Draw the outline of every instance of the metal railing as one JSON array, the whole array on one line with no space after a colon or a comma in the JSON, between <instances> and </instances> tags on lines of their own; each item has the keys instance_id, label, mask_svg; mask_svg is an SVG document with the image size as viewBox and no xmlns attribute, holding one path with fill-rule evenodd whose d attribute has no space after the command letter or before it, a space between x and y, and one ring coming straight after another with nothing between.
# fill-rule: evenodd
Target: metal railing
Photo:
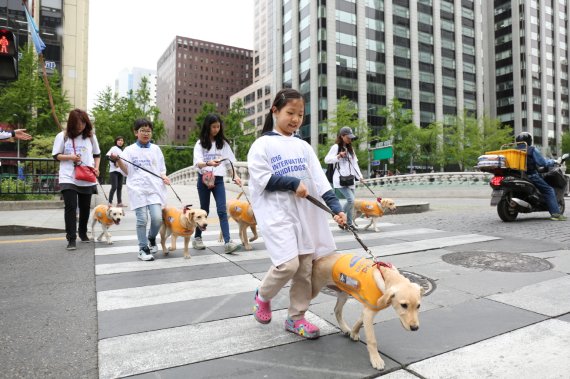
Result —
<instances>
[{"instance_id":1,"label":"metal railing","mask_svg":"<svg viewBox=\"0 0 570 379\"><path fill-rule=\"evenodd\" d=\"M0 157L0 201L3 195L24 195L28 194L39 195L46 195L55 194L60 191L59 180L59 162L53 159L47 158L28 158L6 157Z\"/></svg>"}]
</instances>

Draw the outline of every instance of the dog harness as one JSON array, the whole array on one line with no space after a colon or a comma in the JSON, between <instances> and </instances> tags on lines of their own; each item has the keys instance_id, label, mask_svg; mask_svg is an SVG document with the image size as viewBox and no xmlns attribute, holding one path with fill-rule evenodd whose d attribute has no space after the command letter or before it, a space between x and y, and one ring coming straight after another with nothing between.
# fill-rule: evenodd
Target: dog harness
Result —
<instances>
[{"instance_id":1,"label":"dog harness","mask_svg":"<svg viewBox=\"0 0 570 379\"><path fill-rule=\"evenodd\" d=\"M102 224L106 226L109 226L114 224L114 223L113 219L108 216L107 213L109 207L105 205L99 205L95 208L94 212L95 218Z\"/></svg>"},{"instance_id":2,"label":"dog harness","mask_svg":"<svg viewBox=\"0 0 570 379\"><path fill-rule=\"evenodd\" d=\"M359 207L355 210L362 213L363 214L367 217L378 217L383 216L384 212L383 210L377 202L377 201L373 200L371 201L367 200L363 200L359 205Z\"/></svg>"},{"instance_id":3,"label":"dog harness","mask_svg":"<svg viewBox=\"0 0 570 379\"><path fill-rule=\"evenodd\" d=\"M349 294L359 301L365 306L373 310L378 311L381 309L377 305L378 300L383 294L377 285L373 277L373 272L378 264L383 265L386 264L376 263L366 258L348 254L342 256L333 266L332 274L334 283L343 291Z\"/></svg>"},{"instance_id":4,"label":"dog harness","mask_svg":"<svg viewBox=\"0 0 570 379\"><path fill-rule=\"evenodd\" d=\"M186 229L181 225L180 221L180 217L182 213L179 209L173 208L165 208L163 211L163 219L166 226L170 228L174 234L187 237L188 236L192 236L194 230L190 229Z\"/></svg>"},{"instance_id":5,"label":"dog harness","mask_svg":"<svg viewBox=\"0 0 570 379\"><path fill-rule=\"evenodd\" d=\"M253 214L250 216L248 212L250 206L248 202L246 201L234 200L230 206L229 209L230 216L236 220L241 220L250 225L257 224Z\"/></svg>"}]
</instances>

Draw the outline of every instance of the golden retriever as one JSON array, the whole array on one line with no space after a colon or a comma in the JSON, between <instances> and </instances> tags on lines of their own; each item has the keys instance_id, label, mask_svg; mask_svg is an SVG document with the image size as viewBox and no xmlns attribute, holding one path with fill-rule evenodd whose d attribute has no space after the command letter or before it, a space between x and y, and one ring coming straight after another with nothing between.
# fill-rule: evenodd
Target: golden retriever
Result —
<instances>
[{"instance_id":1,"label":"golden retriever","mask_svg":"<svg viewBox=\"0 0 570 379\"><path fill-rule=\"evenodd\" d=\"M386 211L396 212L396 206L394 200L387 198L378 198L374 200L355 199L354 204L354 219L361 217L371 218L370 223L363 228L367 230L370 226L374 225L374 231L378 232L379 230L376 224L377 220L384 215Z\"/></svg>"},{"instance_id":2,"label":"golden retriever","mask_svg":"<svg viewBox=\"0 0 570 379\"><path fill-rule=\"evenodd\" d=\"M122 207L111 207L105 204L101 204L96 206L94 210L92 215L91 236L91 240L95 241L95 226L98 222L102 227L102 232L97 239L97 241L101 241L104 235L108 244L112 244L111 235L108 231L111 226L120 224L121 220L125 215Z\"/></svg>"},{"instance_id":3,"label":"golden retriever","mask_svg":"<svg viewBox=\"0 0 570 379\"><path fill-rule=\"evenodd\" d=\"M190 259L188 247L190 239L197 227L204 231L207 227L207 212L201 209L192 209L187 206L181 210L173 207L167 207L162 210L163 222L160 229L161 243L164 257L168 255L170 251L176 250L176 239L179 235L184 238L184 259ZM166 241L169 236L172 236L170 248L166 249Z\"/></svg>"},{"instance_id":4,"label":"golden retriever","mask_svg":"<svg viewBox=\"0 0 570 379\"><path fill-rule=\"evenodd\" d=\"M388 264L382 263L375 263L369 259L349 254L340 254L336 253L313 261L312 276L312 299L317 296L322 287L329 286L338 292L336 304L334 310L337 321L342 332L355 341L360 340L359 332L363 324L365 333L370 362L375 369L380 370L384 369L384 362L379 353L373 323L373 319L377 313L391 305L396 312L404 329L415 332L419 327L418 315L421 301L424 291L418 284L412 283L395 268ZM343 319L342 310L350 294L364 305L360 318L351 329Z\"/></svg>"},{"instance_id":5,"label":"golden retriever","mask_svg":"<svg viewBox=\"0 0 570 379\"><path fill-rule=\"evenodd\" d=\"M248 201L243 201L239 199L244 192L240 192L236 199L229 200L227 204L227 210L228 214L238 225L240 239L246 251L253 249L250 243L258 239L257 226L256 220L251 206ZM249 227L253 233L253 237L248 240L247 235L247 228ZM219 241L223 241L223 237L220 231Z\"/></svg>"}]
</instances>

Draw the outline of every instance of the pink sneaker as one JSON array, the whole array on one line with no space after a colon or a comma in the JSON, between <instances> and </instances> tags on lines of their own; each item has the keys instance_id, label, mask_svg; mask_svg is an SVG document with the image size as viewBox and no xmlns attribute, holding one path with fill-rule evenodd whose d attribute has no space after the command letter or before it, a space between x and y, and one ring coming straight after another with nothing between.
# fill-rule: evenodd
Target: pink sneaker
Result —
<instances>
[{"instance_id":1,"label":"pink sneaker","mask_svg":"<svg viewBox=\"0 0 570 379\"><path fill-rule=\"evenodd\" d=\"M270 301L265 302L260 300L258 297L258 290L256 290L255 297L255 303L253 311L254 316L257 321L263 324L267 324L271 321L272 315Z\"/></svg>"},{"instance_id":2,"label":"pink sneaker","mask_svg":"<svg viewBox=\"0 0 570 379\"><path fill-rule=\"evenodd\" d=\"M285 322L285 330L292 332L308 339L314 339L319 338L320 334L319 328L306 320L305 318L295 321L289 318L287 318Z\"/></svg>"}]
</instances>

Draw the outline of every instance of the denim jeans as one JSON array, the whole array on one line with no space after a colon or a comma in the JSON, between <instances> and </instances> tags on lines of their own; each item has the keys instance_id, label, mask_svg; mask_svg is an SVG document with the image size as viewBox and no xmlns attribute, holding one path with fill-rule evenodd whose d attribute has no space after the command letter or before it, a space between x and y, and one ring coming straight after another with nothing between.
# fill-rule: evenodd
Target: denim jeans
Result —
<instances>
[{"instance_id":1,"label":"denim jeans","mask_svg":"<svg viewBox=\"0 0 570 379\"><path fill-rule=\"evenodd\" d=\"M336 188L345 198L346 199L346 203L343 209L347 216L347 222L348 226L353 224L354 202L355 196L354 191L355 190L349 187L339 187L341 188Z\"/></svg>"},{"instance_id":2,"label":"denim jeans","mask_svg":"<svg viewBox=\"0 0 570 379\"><path fill-rule=\"evenodd\" d=\"M159 231L162 221L162 208L161 204L152 204L146 206L140 207L135 209L136 219L136 229L139 246L141 248L148 246L148 238L154 238L155 239ZM147 223L147 209L151 220L150 224L150 228L148 232L148 237L147 237L146 227Z\"/></svg>"},{"instance_id":3,"label":"denim jeans","mask_svg":"<svg viewBox=\"0 0 570 379\"><path fill-rule=\"evenodd\" d=\"M226 202L226 198L224 182L224 178L221 176L215 176L215 187L209 190L202 182L202 175L199 173L197 184L197 188L200 201L200 208L209 213L211 193L213 195L216 203L216 207L222 233L225 243L230 242L230 236ZM202 231L198 228L195 229L195 237L201 237Z\"/></svg>"},{"instance_id":4,"label":"denim jeans","mask_svg":"<svg viewBox=\"0 0 570 379\"><path fill-rule=\"evenodd\" d=\"M528 175L529 180L534 184L541 193L551 214L560 214L560 210L554 189L537 173L537 174Z\"/></svg>"}]
</instances>

